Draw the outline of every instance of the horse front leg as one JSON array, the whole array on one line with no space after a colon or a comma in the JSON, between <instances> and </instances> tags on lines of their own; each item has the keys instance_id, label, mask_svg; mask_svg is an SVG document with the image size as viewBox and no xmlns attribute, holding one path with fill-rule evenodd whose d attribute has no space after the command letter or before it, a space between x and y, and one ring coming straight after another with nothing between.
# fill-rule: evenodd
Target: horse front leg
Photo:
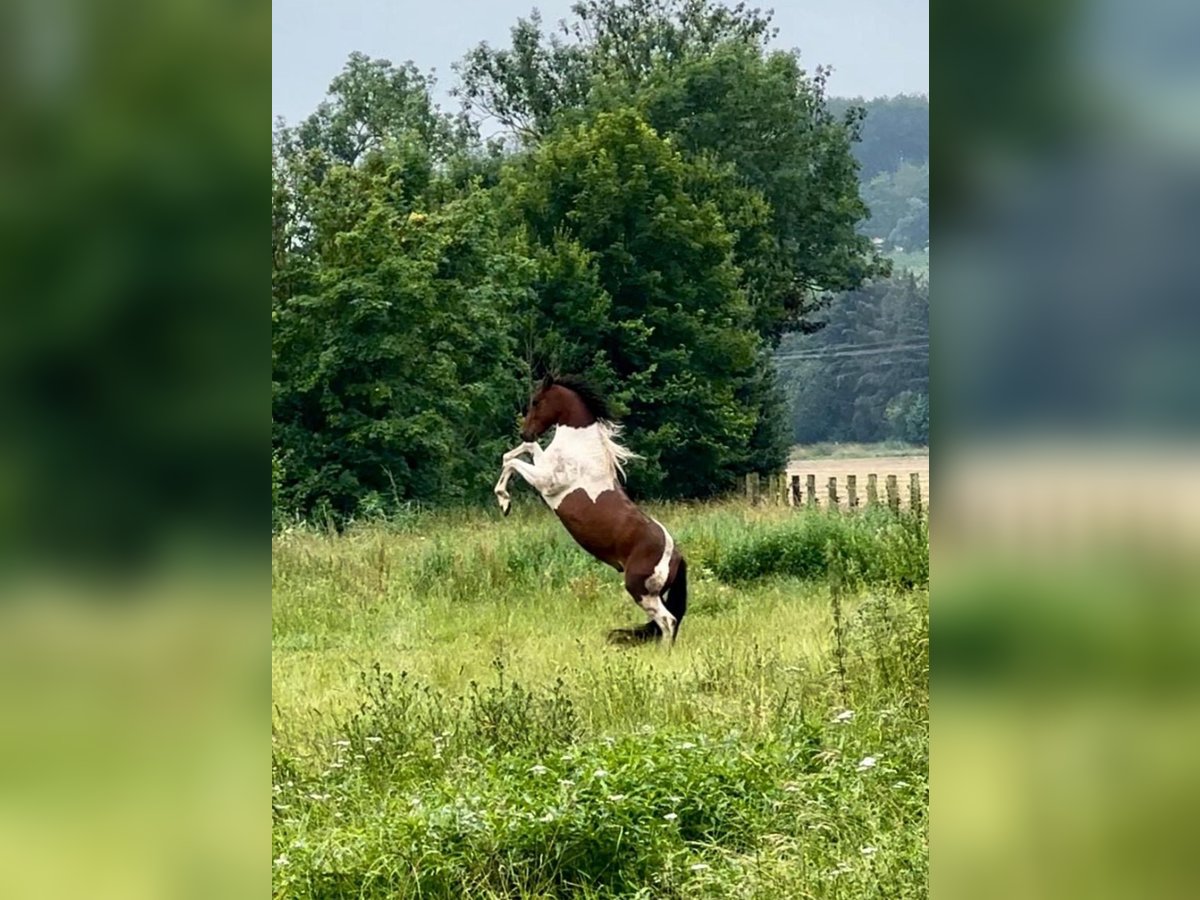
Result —
<instances>
[{"instance_id":1,"label":"horse front leg","mask_svg":"<svg viewBox=\"0 0 1200 900\"><path fill-rule=\"evenodd\" d=\"M503 454L502 459L502 463L507 463L519 458L522 454L529 453L535 465L539 463L544 453L541 446L535 442L525 442Z\"/></svg>"},{"instance_id":2,"label":"horse front leg","mask_svg":"<svg viewBox=\"0 0 1200 900\"><path fill-rule=\"evenodd\" d=\"M500 506L503 515L508 516L511 506L511 498L506 487L514 471L507 460L502 467L500 476L494 488L494 493Z\"/></svg>"},{"instance_id":3,"label":"horse front leg","mask_svg":"<svg viewBox=\"0 0 1200 900\"><path fill-rule=\"evenodd\" d=\"M525 442L502 455L502 470L494 491L503 514L507 517L511 508L511 498L506 488L514 470L511 464L520 461L519 457L525 453L529 453L535 466L539 463L544 454L543 448L535 442Z\"/></svg>"},{"instance_id":4,"label":"horse front leg","mask_svg":"<svg viewBox=\"0 0 1200 900\"><path fill-rule=\"evenodd\" d=\"M511 502L506 489L508 480L514 472L518 474L545 498L552 496L559 489L560 473L544 465L536 465L514 458L505 464L495 490L503 512L507 516Z\"/></svg>"}]
</instances>

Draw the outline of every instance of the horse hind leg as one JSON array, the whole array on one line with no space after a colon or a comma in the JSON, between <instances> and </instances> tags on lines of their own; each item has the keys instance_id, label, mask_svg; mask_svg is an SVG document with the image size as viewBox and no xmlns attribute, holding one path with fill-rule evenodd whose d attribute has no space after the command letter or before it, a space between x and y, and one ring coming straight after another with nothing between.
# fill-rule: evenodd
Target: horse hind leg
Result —
<instances>
[{"instance_id":1,"label":"horse hind leg","mask_svg":"<svg viewBox=\"0 0 1200 900\"><path fill-rule=\"evenodd\" d=\"M662 639L670 648L674 643L677 626L677 619L666 607L660 594L651 593L643 595L638 598L638 603L656 625L661 633Z\"/></svg>"},{"instance_id":2,"label":"horse hind leg","mask_svg":"<svg viewBox=\"0 0 1200 900\"><path fill-rule=\"evenodd\" d=\"M642 571L638 573L627 570L625 582L626 589L630 595L649 617L649 621L643 625L633 628L613 629L609 634L608 639L610 643L623 644L640 644L665 639L669 645L674 639L676 624L675 618L666 608L661 598L653 589L653 585L647 583L651 576Z\"/></svg>"}]
</instances>

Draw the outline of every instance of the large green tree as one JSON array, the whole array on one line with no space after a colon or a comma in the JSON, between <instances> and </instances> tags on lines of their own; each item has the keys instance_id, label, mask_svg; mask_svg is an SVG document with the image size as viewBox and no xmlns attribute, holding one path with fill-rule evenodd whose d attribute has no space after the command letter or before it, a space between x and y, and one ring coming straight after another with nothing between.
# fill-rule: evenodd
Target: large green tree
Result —
<instances>
[{"instance_id":1,"label":"large green tree","mask_svg":"<svg viewBox=\"0 0 1200 900\"><path fill-rule=\"evenodd\" d=\"M536 360L560 369L585 373L612 395L629 428L629 441L646 460L632 469L631 486L638 493L666 496L704 496L729 487L738 475L765 459L778 466L787 445L763 437L757 461L751 455L764 396L761 344L734 260L735 238L724 225L715 203L696 199L687 188L704 174L695 172L683 155L633 111L599 114L593 123L560 131L507 173L502 185L510 214L525 230L540 272L525 327L534 345L553 349L554 357Z\"/></svg>"},{"instance_id":2,"label":"large green tree","mask_svg":"<svg viewBox=\"0 0 1200 900\"><path fill-rule=\"evenodd\" d=\"M587 121L598 112L636 108L661 135L674 137L678 149L692 160L708 158L731 169L733 180L753 193L730 204L714 199L725 217L737 217L740 204L765 202L768 215L755 229L739 228L735 255L758 333L772 341L790 329L803 328L829 292L850 289L887 269L855 226L868 214L858 195L858 178L850 147L857 134L857 112L835 117L825 104L825 72L805 73L795 53L767 50L767 41L774 33L770 14L740 3L732 8L710 0L588 0L573 5L574 19L547 34L536 14L513 27L511 47L477 46L461 64L462 95L469 109L510 129L527 146L536 145L561 127Z\"/></svg>"},{"instance_id":3,"label":"large green tree","mask_svg":"<svg viewBox=\"0 0 1200 900\"><path fill-rule=\"evenodd\" d=\"M527 263L511 237L503 235L487 197L480 192L427 213L413 209L404 181L406 166L380 152L360 166L332 166L309 201L309 248L316 269L299 290L277 298L274 308L274 444L284 475L281 493L288 508L310 514L325 505L338 518L384 509L408 500L438 501L485 496L516 411L516 357L506 315L524 296Z\"/></svg>"},{"instance_id":4,"label":"large green tree","mask_svg":"<svg viewBox=\"0 0 1200 900\"><path fill-rule=\"evenodd\" d=\"M326 509L337 521L412 501L442 502L485 496L520 400L511 312L523 303L531 268L515 234L501 232L494 206L476 175L498 172L464 118L442 114L431 101L432 80L413 67L353 54L317 111L295 127L277 126L273 150L273 280L274 460L278 502L290 511L308 516Z\"/></svg>"}]
</instances>

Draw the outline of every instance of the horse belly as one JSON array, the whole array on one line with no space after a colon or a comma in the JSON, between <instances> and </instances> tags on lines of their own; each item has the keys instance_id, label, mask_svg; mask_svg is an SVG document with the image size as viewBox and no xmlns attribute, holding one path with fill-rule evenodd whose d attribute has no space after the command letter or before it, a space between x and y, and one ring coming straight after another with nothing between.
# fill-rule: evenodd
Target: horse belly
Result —
<instances>
[{"instance_id":1,"label":"horse belly","mask_svg":"<svg viewBox=\"0 0 1200 900\"><path fill-rule=\"evenodd\" d=\"M582 548L598 559L619 570L623 569L626 548L622 539L624 528L622 504L615 502L621 495L614 491L605 491L593 500L583 489L577 489L563 498L556 511L565 528Z\"/></svg>"}]
</instances>

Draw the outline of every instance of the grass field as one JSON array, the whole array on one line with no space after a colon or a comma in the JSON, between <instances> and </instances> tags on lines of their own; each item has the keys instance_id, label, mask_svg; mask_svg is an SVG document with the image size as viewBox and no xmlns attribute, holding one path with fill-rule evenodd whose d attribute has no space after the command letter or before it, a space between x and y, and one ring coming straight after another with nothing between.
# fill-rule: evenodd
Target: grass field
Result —
<instances>
[{"instance_id":1,"label":"grass field","mask_svg":"<svg viewBox=\"0 0 1200 900\"><path fill-rule=\"evenodd\" d=\"M508 520L488 511L444 513L361 527L339 537L294 530L274 538L273 890L276 897L918 897L926 894L928 540L924 522L879 511L851 516L724 504L657 506L652 512L671 528L691 562L690 604L676 647L613 648L604 643L606 628L645 620L622 590L620 576L579 551L545 507L526 502Z\"/></svg>"}]
</instances>

